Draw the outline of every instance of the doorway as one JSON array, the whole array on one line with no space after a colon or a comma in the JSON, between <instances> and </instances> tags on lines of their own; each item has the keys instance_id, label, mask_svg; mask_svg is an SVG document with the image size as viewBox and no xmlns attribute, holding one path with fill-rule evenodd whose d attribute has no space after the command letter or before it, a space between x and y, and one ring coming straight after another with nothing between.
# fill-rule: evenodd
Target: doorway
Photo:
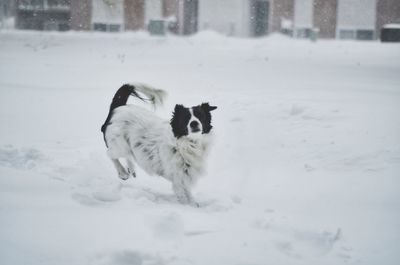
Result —
<instances>
[{"instance_id":1,"label":"doorway","mask_svg":"<svg viewBox=\"0 0 400 265\"><path fill-rule=\"evenodd\" d=\"M197 32L198 26L198 0L185 0L183 3L183 34L185 35L189 35Z\"/></svg>"},{"instance_id":2,"label":"doorway","mask_svg":"<svg viewBox=\"0 0 400 265\"><path fill-rule=\"evenodd\" d=\"M269 20L269 13L270 5L269 1L257 0L252 0L250 3L250 16L251 34L254 36L264 36L268 34Z\"/></svg>"}]
</instances>

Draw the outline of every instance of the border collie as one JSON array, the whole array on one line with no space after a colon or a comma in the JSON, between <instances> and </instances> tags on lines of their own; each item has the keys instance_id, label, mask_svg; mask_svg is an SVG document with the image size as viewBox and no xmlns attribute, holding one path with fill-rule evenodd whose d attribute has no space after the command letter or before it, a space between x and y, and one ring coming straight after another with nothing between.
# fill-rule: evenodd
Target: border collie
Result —
<instances>
[{"instance_id":1,"label":"border collie","mask_svg":"<svg viewBox=\"0 0 400 265\"><path fill-rule=\"evenodd\" d=\"M107 148L107 152L115 167L121 179L126 180L131 176L136 177L135 168L135 163L150 175L159 175L170 181L179 202L187 204L195 204L191 192L191 188L200 176L204 173L205 159L211 144L212 133L211 118L211 112L217 108L206 103L189 108L179 105L175 106L172 119L169 121L161 119L152 112L140 107L126 104L128 99L131 95L156 107L162 104L166 95L165 91L153 88L143 84L124 84L116 93L112 101L106 121L101 128ZM127 167L123 166L119 159L125 159Z\"/></svg>"}]
</instances>

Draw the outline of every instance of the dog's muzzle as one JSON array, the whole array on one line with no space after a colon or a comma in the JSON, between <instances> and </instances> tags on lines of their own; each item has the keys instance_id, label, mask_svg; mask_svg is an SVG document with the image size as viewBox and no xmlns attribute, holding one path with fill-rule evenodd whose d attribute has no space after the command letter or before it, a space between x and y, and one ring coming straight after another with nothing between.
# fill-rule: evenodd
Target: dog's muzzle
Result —
<instances>
[{"instance_id":1,"label":"dog's muzzle","mask_svg":"<svg viewBox=\"0 0 400 265\"><path fill-rule=\"evenodd\" d=\"M189 123L191 130L192 133L200 132L200 128L199 124L200 126L199 122L195 121L193 121Z\"/></svg>"}]
</instances>

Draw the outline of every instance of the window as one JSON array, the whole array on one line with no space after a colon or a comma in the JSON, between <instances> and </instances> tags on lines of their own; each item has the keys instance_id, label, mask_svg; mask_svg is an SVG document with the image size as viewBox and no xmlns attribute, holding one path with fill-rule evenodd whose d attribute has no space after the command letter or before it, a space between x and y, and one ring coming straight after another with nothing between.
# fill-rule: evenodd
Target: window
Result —
<instances>
[{"instance_id":1,"label":"window","mask_svg":"<svg viewBox=\"0 0 400 265\"><path fill-rule=\"evenodd\" d=\"M117 32L121 31L121 25L115 24L110 24L109 27L109 31L112 32Z\"/></svg>"},{"instance_id":2,"label":"window","mask_svg":"<svg viewBox=\"0 0 400 265\"><path fill-rule=\"evenodd\" d=\"M70 4L70 0L47 0L48 5L51 6L69 6Z\"/></svg>"},{"instance_id":3,"label":"window","mask_svg":"<svg viewBox=\"0 0 400 265\"><path fill-rule=\"evenodd\" d=\"M339 32L339 39L348 39L367 40L373 40L374 38L374 30L366 29L340 29Z\"/></svg>"},{"instance_id":4,"label":"window","mask_svg":"<svg viewBox=\"0 0 400 265\"><path fill-rule=\"evenodd\" d=\"M117 32L121 31L121 25L119 24L113 24L99 23L95 23L93 24L93 28L95 31L108 32Z\"/></svg>"},{"instance_id":5,"label":"window","mask_svg":"<svg viewBox=\"0 0 400 265\"><path fill-rule=\"evenodd\" d=\"M103 32L107 31L107 25L103 23L94 23L93 28L96 31L103 31Z\"/></svg>"},{"instance_id":6,"label":"window","mask_svg":"<svg viewBox=\"0 0 400 265\"><path fill-rule=\"evenodd\" d=\"M372 30L357 30L356 33L356 39L361 40L373 40L374 38L374 31Z\"/></svg>"},{"instance_id":7,"label":"window","mask_svg":"<svg viewBox=\"0 0 400 265\"><path fill-rule=\"evenodd\" d=\"M56 9L69 9L70 7L70 0L47 0L47 8Z\"/></svg>"},{"instance_id":8,"label":"window","mask_svg":"<svg viewBox=\"0 0 400 265\"><path fill-rule=\"evenodd\" d=\"M66 31L70 30L70 26L69 26L68 22L67 22L52 20L53 21L48 21L43 23L43 29L49 31Z\"/></svg>"},{"instance_id":9,"label":"window","mask_svg":"<svg viewBox=\"0 0 400 265\"><path fill-rule=\"evenodd\" d=\"M311 34L311 29L309 28L299 28L295 29L295 37L300 38L310 38Z\"/></svg>"},{"instance_id":10,"label":"window","mask_svg":"<svg viewBox=\"0 0 400 265\"><path fill-rule=\"evenodd\" d=\"M44 1L42 0L22 0L18 2L18 8L21 9L25 9L29 10L36 9L43 9L44 5Z\"/></svg>"},{"instance_id":11,"label":"window","mask_svg":"<svg viewBox=\"0 0 400 265\"><path fill-rule=\"evenodd\" d=\"M353 30L340 30L339 33L339 38L342 39L355 39L355 31Z\"/></svg>"}]
</instances>

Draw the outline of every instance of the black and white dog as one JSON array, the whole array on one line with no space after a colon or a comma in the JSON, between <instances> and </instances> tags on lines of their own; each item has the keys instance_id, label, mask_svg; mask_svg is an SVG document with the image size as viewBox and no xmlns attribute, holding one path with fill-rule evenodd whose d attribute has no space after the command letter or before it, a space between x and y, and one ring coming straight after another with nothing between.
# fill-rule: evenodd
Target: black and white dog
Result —
<instances>
[{"instance_id":1,"label":"black and white dog","mask_svg":"<svg viewBox=\"0 0 400 265\"><path fill-rule=\"evenodd\" d=\"M206 103L189 108L176 104L171 122L159 118L152 112L140 107L126 104L130 95L149 102L156 107L162 104L166 94L163 90L155 89L143 84L124 84L116 93L112 101L107 119L101 128L107 148L108 153L121 179L127 179L131 175L136 176L134 166L135 162L150 175L159 175L172 182L173 189L180 203L194 203L191 193L191 188L199 177L204 173L205 159L211 144L212 133L211 118L211 112L217 108ZM127 168L123 167L119 159L126 159Z\"/></svg>"}]
</instances>

